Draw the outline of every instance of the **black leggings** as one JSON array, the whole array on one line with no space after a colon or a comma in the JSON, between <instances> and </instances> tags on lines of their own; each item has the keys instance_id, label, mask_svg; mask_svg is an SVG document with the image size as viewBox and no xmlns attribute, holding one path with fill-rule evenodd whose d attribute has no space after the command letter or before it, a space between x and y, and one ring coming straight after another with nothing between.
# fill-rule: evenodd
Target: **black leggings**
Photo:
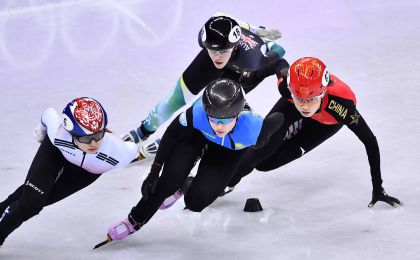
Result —
<instances>
[{"instance_id":1,"label":"black leggings","mask_svg":"<svg viewBox=\"0 0 420 260\"><path fill-rule=\"evenodd\" d=\"M40 146L33 160L24 183L4 201L0 203L0 212L3 216L0 222L0 243L1 245L5 238L25 221L38 214L45 206L50 205L61 200L93 183L100 175L91 173L67 161L61 153L51 142L47 136Z\"/></svg>"},{"instance_id":2,"label":"black leggings","mask_svg":"<svg viewBox=\"0 0 420 260\"><path fill-rule=\"evenodd\" d=\"M272 137L267 145L259 149L250 149L247 153L229 185L233 188L242 178L250 173L255 169L262 171L270 171L280 167L298 158L307 153L319 145L339 131L343 125L342 124L326 125L310 118L306 118L302 117L295 107L286 98L281 98L269 113L282 112L285 118L285 123Z\"/></svg>"},{"instance_id":3,"label":"black leggings","mask_svg":"<svg viewBox=\"0 0 420 260\"><path fill-rule=\"evenodd\" d=\"M188 191L185 195L184 200L187 208L192 211L199 212L216 200L219 195L227 185L231 179L240 161L246 150L231 150L220 146L208 141L200 132L195 132L194 134L185 138L174 147L166 161L155 192L146 201L142 198L138 204L132 209L131 214L134 219L139 223L144 224L153 216L165 199L173 194L183 186L185 180L194 166L196 159L201 155L203 147L207 146L203 156L200 161L197 173Z\"/></svg>"},{"instance_id":4,"label":"black leggings","mask_svg":"<svg viewBox=\"0 0 420 260\"><path fill-rule=\"evenodd\" d=\"M330 125L326 125L310 119L304 119L302 123L302 128L298 134L290 139L285 141L282 145L278 147L274 154L266 159L261 161L256 165L256 169L260 171L269 171L280 167L298 158L307 153L325 141L341 129L342 124Z\"/></svg>"}]
</instances>

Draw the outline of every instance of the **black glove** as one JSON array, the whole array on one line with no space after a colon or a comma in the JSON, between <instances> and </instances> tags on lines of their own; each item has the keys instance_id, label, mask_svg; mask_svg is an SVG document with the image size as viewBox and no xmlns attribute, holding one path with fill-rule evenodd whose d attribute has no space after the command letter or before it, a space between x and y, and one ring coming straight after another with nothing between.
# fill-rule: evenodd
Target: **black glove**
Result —
<instances>
[{"instance_id":1,"label":"black glove","mask_svg":"<svg viewBox=\"0 0 420 260\"><path fill-rule=\"evenodd\" d=\"M287 61L279 57L277 53L273 51L270 51L265 54L262 66L256 71L252 71L248 69L244 69L238 81L241 85L245 86L252 85L256 85L266 78L277 73L275 72L279 71L279 75L284 68L285 70L285 76L287 76L287 72L289 67Z\"/></svg>"},{"instance_id":2,"label":"black glove","mask_svg":"<svg viewBox=\"0 0 420 260\"><path fill-rule=\"evenodd\" d=\"M234 187L227 186L219 195L219 197L222 197L227 194L233 191L235 187L233 186Z\"/></svg>"},{"instance_id":3,"label":"black glove","mask_svg":"<svg viewBox=\"0 0 420 260\"><path fill-rule=\"evenodd\" d=\"M368 207L371 208L375 205L376 202L381 201L385 202L394 207L397 207L403 204L396 198L390 196L382 189L374 189L372 193L372 200L369 204Z\"/></svg>"},{"instance_id":4,"label":"black glove","mask_svg":"<svg viewBox=\"0 0 420 260\"><path fill-rule=\"evenodd\" d=\"M151 170L147 177L144 181L141 188L141 191L144 199L146 200L148 199L150 195L154 193L159 180L159 174L161 169L161 165L154 163L153 162L151 169Z\"/></svg>"},{"instance_id":5,"label":"black glove","mask_svg":"<svg viewBox=\"0 0 420 260\"><path fill-rule=\"evenodd\" d=\"M250 71L246 69L242 72L242 73L238 81L239 84L244 85L253 85L259 83L263 78L262 79L255 77L257 76L255 71Z\"/></svg>"}]
</instances>

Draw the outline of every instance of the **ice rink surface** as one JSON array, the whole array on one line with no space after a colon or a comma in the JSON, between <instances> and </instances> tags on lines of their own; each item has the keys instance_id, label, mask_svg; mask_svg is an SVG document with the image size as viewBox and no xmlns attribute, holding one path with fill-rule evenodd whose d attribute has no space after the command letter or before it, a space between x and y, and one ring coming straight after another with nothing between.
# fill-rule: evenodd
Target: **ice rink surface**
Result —
<instances>
[{"instance_id":1,"label":"ice rink surface","mask_svg":"<svg viewBox=\"0 0 420 260\"><path fill-rule=\"evenodd\" d=\"M110 119L109 129L120 134L137 126L152 107L172 89L176 81L198 52L197 33L206 20L217 11L223 11L252 24L281 29L283 37L277 42L286 49L286 58L290 63L302 56L315 56L323 60L331 71L352 87L358 99L358 108L377 137L380 146L383 184L386 191L404 202L406 206L396 209L379 202L372 210L367 207L372 195L368 161L363 144L345 126L340 132L303 158L269 173L255 172L238 185L234 192L218 200L202 213L184 212L182 199L167 211L159 211L149 223L132 236L94 251L91 247L104 239L108 226L125 217L140 198L140 185L148 172L149 164L107 173L91 186L55 205L48 207L9 236L0 251L0 259L303 259L420 259L420 179L418 166L420 141L419 104L420 76L420 0L395 0L252 1L219 1L167 0L163 1L105 0L2 0L0 4L0 141L0 198L3 199L23 182L38 145L31 134L45 108L52 107L60 111L72 99L79 96L92 96L102 102ZM275 77L270 77L248 95L249 103L264 116L279 97L275 84ZM246 198L258 197L265 211L258 213L246 213L242 211Z\"/></svg>"}]
</instances>

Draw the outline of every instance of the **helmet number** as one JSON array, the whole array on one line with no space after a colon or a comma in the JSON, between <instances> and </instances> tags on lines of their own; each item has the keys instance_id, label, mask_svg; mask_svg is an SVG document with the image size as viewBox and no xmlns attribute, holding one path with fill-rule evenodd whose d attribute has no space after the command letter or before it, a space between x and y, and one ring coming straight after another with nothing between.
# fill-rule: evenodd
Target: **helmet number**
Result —
<instances>
[{"instance_id":1,"label":"helmet number","mask_svg":"<svg viewBox=\"0 0 420 260\"><path fill-rule=\"evenodd\" d=\"M207 36L206 35L206 31L204 26L201 31L201 41L204 42L206 41Z\"/></svg>"},{"instance_id":2,"label":"helmet number","mask_svg":"<svg viewBox=\"0 0 420 260\"><path fill-rule=\"evenodd\" d=\"M239 25L237 25L233 27L230 32L229 37L229 42L234 43L238 42L241 36L241 29L240 29Z\"/></svg>"},{"instance_id":3,"label":"helmet number","mask_svg":"<svg viewBox=\"0 0 420 260\"><path fill-rule=\"evenodd\" d=\"M325 67L322 78L322 82L321 83L323 87L324 85L324 87L328 85L329 81L330 78L328 69L326 68Z\"/></svg>"}]
</instances>

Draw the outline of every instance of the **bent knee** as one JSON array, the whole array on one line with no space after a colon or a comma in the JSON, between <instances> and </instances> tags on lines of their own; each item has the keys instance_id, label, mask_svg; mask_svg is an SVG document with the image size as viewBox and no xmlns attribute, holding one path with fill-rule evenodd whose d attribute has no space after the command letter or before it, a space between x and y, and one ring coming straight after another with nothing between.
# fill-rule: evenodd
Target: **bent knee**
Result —
<instances>
[{"instance_id":1,"label":"bent knee","mask_svg":"<svg viewBox=\"0 0 420 260\"><path fill-rule=\"evenodd\" d=\"M273 170L274 168L269 165L257 165L255 169L259 171L266 172Z\"/></svg>"},{"instance_id":2,"label":"bent knee","mask_svg":"<svg viewBox=\"0 0 420 260\"><path fill-rule=\"evenodd\" d=\"M186 201L185 205L186 203L186 209L189 209L191 211L196 212L200 212L206 207L203 207L203 206L192 203L187 203Z\"/></svg>"},{"instance_id":3,"label":"bent knee","mask_svg":"<svg viewBox=\"0 0 420 260\"><path fill-rule=\"evenodd\" d=\"M207 206L200 197L201 196L192 196L187 193L184 198L184 203L185 201L186 208L194 212L200 212Z\"/></svg>"}]
</instances>

